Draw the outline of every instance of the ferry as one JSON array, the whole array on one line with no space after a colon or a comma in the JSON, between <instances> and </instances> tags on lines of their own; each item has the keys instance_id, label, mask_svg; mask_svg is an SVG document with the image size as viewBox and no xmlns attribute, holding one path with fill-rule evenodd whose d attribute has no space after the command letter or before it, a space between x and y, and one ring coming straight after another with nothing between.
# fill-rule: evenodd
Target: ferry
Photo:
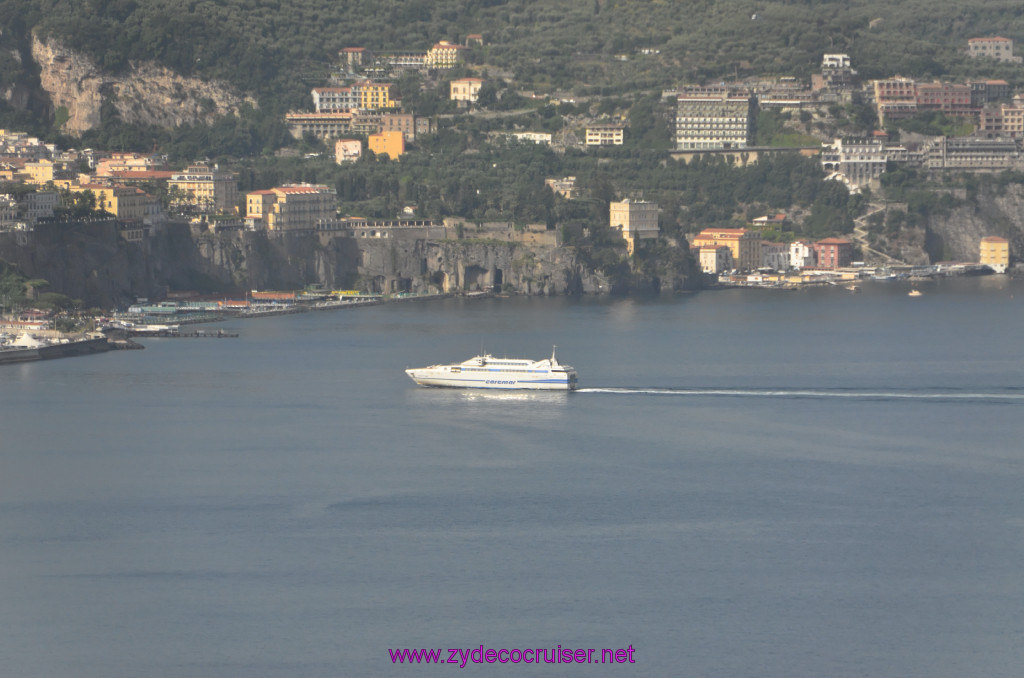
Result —
<instances>
[{"instance_id":1,"label":"ferry","mask_svg":"<svg viewBox=\"0 0 1024 678\"><path fill-rule=\"evenodd\" d=\"M536 361L528 359L495 358L489 354L480 355L459 363L407 369L406 374L417 384L423 386L461 388L548 390L571 391L577 389L577 373L573 367L559 363L553 348L551 358Z\"/></svg>"}]
</instances>

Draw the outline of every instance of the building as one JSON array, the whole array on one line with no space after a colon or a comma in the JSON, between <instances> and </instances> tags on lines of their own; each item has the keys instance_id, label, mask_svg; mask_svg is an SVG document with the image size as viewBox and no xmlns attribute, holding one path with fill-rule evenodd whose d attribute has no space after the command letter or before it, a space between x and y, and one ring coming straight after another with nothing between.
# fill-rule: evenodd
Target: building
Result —
<instances>
[{"instance_id":1,"label":"building","mask_svg":"<svg viewBox=\"0 0 1024 678\"><path fill-rule=\"evenodd\" d=\"M548 133L530 132L513 132L507 134L507 138L513 138L521 142L528 142L538 144L549 145L552 140L552 134Z\"/></svg>"},{"instance_id":2,"label":"building","mask_svg":"<svg viewBox=\"0 0 1024 678\"><path fill-rule=\"evenodd\" d=\"M624 129L623 125L605 124L590 125L586 129L585 145L590 146L599 146L622 145L624 138Z\"/></svg>"},{"instance_id":3,"label":"building","mask_svg":"<svg viewBox=\"0 0 1024 678\"><path fill-rule=\"evenodd\" d=\"M762 266L762 240L759 233L745 228L711 228L703 230L693 238L692 246L699 247L710 245L718 246L723 245L729 248L732 256L734 267L741 270L755 270Z\"/></svg>"},{"instance_id":4,"label":"building","mask_svg":"<svg viewBox=\"0 0 1024 678\"><path fill-rule=\"evenodd\" d=\"M937 137L925 145L925 166L931 169L988 170L1003 170L1016 166L1020 157L1020 153L1017 143L1011 139L959 137Z\"/></svg>"},{"instance_id":5,"label":"building","mask_svg":"<svg viewBox=\"0 0 1024 678\"><path fill-rule=\"evenodd\" d=\"M353 114L349 112L329 112L327 113L288 113L285 117L285 122L293 138L300 139L307 133L323 140L341 137L353 132Z\"/></svg>"},{"instance_id":6,"label":"building","mask_svg":"<svg viewBox=\"0 0 1024 678\"><path fill-rule=\"evenodd\" d=\"M884 139L875 137L869 138L843 138L835 139L832 144L824 144L820 158L823 169L828 173L837 173L850 187L862 187L881 176L886 170L889 158Z\"/></svg>"},{"instance_id":7,"label":"building","mask_svg":"<svg viewBox=\"0 0 1024 678\"><path fill-rule=\"evenodd\" d=\"M817 266L821 268L834 269L849 266L852 260L853 250L853 243L845 238L827 238L813 243Z\"/></svg>"},{"instance_id":8,"label":"building","mask_svg":"<svg viewBox=\"0 0 1024 678\"><path fill-rule=\"evenodd\" d=\"M1019 139L1024 138L1024 103L1016 99L1013 104L1002 104L997 107L993 106L983 108L979 114L978 132L982 135L991 138L1006 138Z\"/></svg>"},{"instance_id":9,"label":"building","mask_svg":"<svg viewBox=\"0 0 1024 678\"><path fill-rule=\"evenodd\" d=\"M396 108L399 103L394 99L395 87L392 83L375 82L367 80L351 86L358 96L358 108L366 110L378 110Z\"/></svg>"},{"instance_id":10,"label":"building","mask_svg":"<svg viewBox=\"0 0 1024 678\"><path fill-rule=\"evenodd\" d=\"M312 89L311 93L314 105L314 109L317 113L338 112L346 112L359 107L359 94L351 87L318 87Z\"/></svg>"},{"instance_id":11,"label":"building","mask_svg":"<svg viewBox=\"0 0 1024 678\"><path fill-rule=\"evenodd\" d=\"M393 160L400 158L405 153L405 142L404 133L397 131L389 131L369 135L368 140L368 149L379 155L386 155Z\"/></svg>"},{"instance_id":12,"label":"building","mask_svg":"<svg viewBox=\"0 0 1024 678\"><path fill-rule=\"evenodd\" d=\"M853 70L850 57L846 54L823 54L820 73L812 75L812 92L829 92L838 93L853 89L858 83L857 72Z\"/></svg>"},{"instance_id":13,"label":"building","mask_svg":"<svg viewBox=\"0 0 1024 678\"><path fill-rule=\"evenodd\" d=\"M237 180L234 174L220 171L215 165L212 169L204 163L197 163L189 166L184 172L173 174L168 182L168 191L177 192L179 204L195 205L201 212L238 213L238 191Z\"/></svg>"},{"instance_id":14,"label":"building","mask_svg":"<svg viewBox=\"0 0 1024 678\"><path fill-rule=\"evenodd\" d=\"M761 264L762 268L768 268L778 271L787 271L790 267L790 246L785 243L779 243L767 241L762 241L762 249Z\"/></svg>"},{"instance_id":15,"label":"building","mask_svg":"<svg viewBox=\"0 0 1024 678\"><path fill-rule=\"evenodd\" d=\"M373 59L373 55L371 51L362 47L350 47L341 49L339 56L342 63L350 70L356 70L370 64Z\"/></svg>"},{"instance_id":16,"label":"building","mask_svg":"<svg viewBox=\"0 0 1024 678\"><path fill-rule=\"evenodd\" d=\"M84 184L72 188L73 192L79 193L90 192L94 195L96 202L96 209L101 210L113 215L121 220L141 222L148 212L147 208L154 200L139 188L120 185Z\"/></svg>"},{"instance_id":17,"label":"building","mask_svg":"<svg viewBox=\"0 0 1024 678\"><path fill-rule=\"evenodd\" d=\"M338 164L346 162L353 162L357 160L361 157L362 145L358 139L340 139L335 142L335 159Z\"/></svg>"},{"instance_id":18,"label":"building","mask_svg":"<svg viewBox=\"0 0 1024 678\"><path fill-rule=\"evenodd\" d=\"M305 184L292 184L267 190L251 192L246 195L246 225L251 228L278 231L313 229L321 222L333 220L336 216L336 191L328 186Z\"/></svg>"},{"instance_id":19,"label":"building","mask_svg":"<svg viewBox=\"0 0 1024 678\"><path fill-rule=\"evenodd\" d=\"M410 113L406 114L400 113L388 113L381 116L380 132L384 132L397 131L402 133L406 141L411 142L415 140L416 134L416 119L414 115Z\"/></svg>"},{"instance_id":20,"label":"building","mask_svg":"<svg viewBox=\"0 0 1024 678\"><path fill-rule=\"evenodd\" d=\"M816 266L815 251L812 244L804 241L795 241L790 244L790 252L789 263L790 267L798 270L809 267Z\"/></svg>"},{"instance_id":21,"label":"building","mask_svg":"<svg viewBox=\"0 0 1024 678\"><path fill-rule=\"evenodd\" d=\"M450 69L454 67L462 61L462 52L468 48L461 45L456 45L446 41L441 41L429 49L425 56L424 64L427 68L436 69Z\"/></svg>"},{"instance_id":22,"label":"building","mask_svg":"<svg viewBox=\"0 0 1024 678\"><path fill-rule=\"evenodd\" d=\"M479 92L484 81L480 78L468 77L450 81L450 100L458 102L462 104L475 103L478 99Z\"/></svg>"},{"instance_id":23,"label":"building","mask_svg":"<svg viewBox=\"0 0 1024 678\"><path fill-rule=\"evenodd\" d=\"M1009 265L1009 241L1004 238L996 236L986 236L981 239L980 244L980 248L979 263L988 266L994 271L998 273L1005 273Z\"/></svg>"},{"instance_id":24,"label":"building","mask_svg":"<svg viewBox=\"0 0 1024 678\"><path fill-rule=\"evenodd\" d=\"M882 126L889 120L911 117L917 113L917 88L914 80L901 77L895 77L889 79L872 81L872 86L879 122Z\"/></svg>"},{"instance_id":25,"label":"building","mask_svg":"<svg viewBox=\"0 0 1024 678\"><path fill-rule=\"evenodd\" d=\"M1017 63L1022 62L1022 57L1013 56L1013 40L1003 37L981 37L968 39L968 55L973 58L989 58L1001 61Z\"/></svg>"},{"instance_id":26,"label":"building","mask_svg":"<svg viewBox=\"0 0 1024 678\"><path fill-rule=\"evenodd\" d=\"M916 99L918 111L925 110L937 110L947 115L956 116L967 116L975 114L972 90L970 84L960 84L941 82L937 82L916 84Z\"/></svg>"},{"instance_id":27,"label":"building","mask_svg":"<svg viewBox=\"0 0 1024 678\"><path fill-rule=\"evenodd\" d=\"M555 193L568 200L572 200L578 198L578 189L576 185L576 176L568 176L561 178L549 178L545 179L545 184Z\"/></svg>"},{"instance_id":28,"label":"building","mask_svg":"<svg viewBox=\"0 0 1024 678\"><path fill-rule=\"evenodd\" d=\"M697 247L699 264L703 272L707 274L719 274L730 270L734 267L732 255L730 248L724 245L706 245Z\"/></svg>"},{"instance_id":29,"label":"building","mask_svg":"<svg viewBox=\"0 0 1024 678\"><path fill-rule=\"evenodd\" d=\"M633 255L638 241L656 239L660 233L658 221L659 209L656 203L626 199L620 202L611 202L609 207L611 227L619 230L622 236L626 240L628 252Z\"/></svg>"},{"instance_id":30,"label":"building","mask_svg":"<svg viewBox=\"0 0 1024 678\"><path fill-rule=\"evenodd\" d=\"M718 150L747 148L752 142L758 100L753 95L724 92L710 92L703 94L691 90L677 96L676 127L676 150Z\"/></svg>"}]
</instances>

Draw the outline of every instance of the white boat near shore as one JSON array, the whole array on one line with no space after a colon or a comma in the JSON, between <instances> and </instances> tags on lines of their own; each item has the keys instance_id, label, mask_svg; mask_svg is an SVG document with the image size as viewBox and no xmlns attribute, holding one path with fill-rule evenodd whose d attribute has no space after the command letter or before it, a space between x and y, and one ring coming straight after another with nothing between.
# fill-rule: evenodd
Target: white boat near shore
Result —
<instances>
[{"instance_id":1,"label":"white boat near shore","mask_svg":"<svg viewBox=\"0 0 1024 678\"><path fill-rule=\"evenodd\" d=\"M549 390L571 391L577 388L577 373L573 367L559 363L553 348L551 358L536 361L528 359L495 358L489 354L481 355L459 363L407 369L406 373L417 384L423 386L459 388Z\"/></svg>"}]
</instances>

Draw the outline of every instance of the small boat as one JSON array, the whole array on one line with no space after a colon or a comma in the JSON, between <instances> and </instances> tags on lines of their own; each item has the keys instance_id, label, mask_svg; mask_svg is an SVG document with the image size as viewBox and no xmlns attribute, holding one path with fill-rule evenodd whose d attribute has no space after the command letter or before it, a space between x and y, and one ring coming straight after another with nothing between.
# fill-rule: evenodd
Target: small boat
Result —
<instances>
[{"instance_id":1,"label":"small boat","mask_svg":"<svg viewBox=\"0 0 1024 678\"><path fill-rule=\"evenodd\" d=\"M922 292L916 289L913 289L908 292L908 296L915 297L917 297L922 296Z\"/></svg>"},{"instance_id":2,"label":"small boat","mask_svg":"<svg viewBox=\"0 0 1024 678\"><path fill-rule=\"evenodd\" d=\"M536 361L528 359L495 358L488 354L480 355L459 363L407 369L406 374L417 384L423 386L461 388L550 390L574 391L577 386L577 374L574 367L558 363L554 348L551 358Z\"/></svg>"}]
</instances>

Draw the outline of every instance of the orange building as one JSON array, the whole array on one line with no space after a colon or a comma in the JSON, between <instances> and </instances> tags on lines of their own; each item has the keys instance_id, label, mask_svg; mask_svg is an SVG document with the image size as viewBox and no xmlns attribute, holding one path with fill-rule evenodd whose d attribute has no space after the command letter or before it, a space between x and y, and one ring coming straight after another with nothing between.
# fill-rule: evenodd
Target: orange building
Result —
<instances>
[{"instance_id":1,"label":"orange building","mask_svg":"<svg viewBox=\"0 0 1024 678\"><path fill-rule=\"evenodd\" d=\"M762 247L761 245L762 239L759 233L743 228L712 228L701 231L692 241L692 247L718 246L723 245L729 248L732 256L733 264L740 270L755 270L761 266Z\"/></svg>"},{"instance_id":2,"label":"orange building","mask_svg":"<svg viewBox=\"0 0 1024 678\"><path fill-rule=\"evenodd\" d=\"M386 131L368 136L368 149L379 155L388 155L392 160L396 160L404 154L405 150L405 141L404 134L399 131Z\"/></svg>"},{"instance_id":3,"label":"orange building","mask_svg":"<svg viewBox=\"0 0 1024 678\"><path fill-rule=\"evenodd\" d=\"M980 244L980 250L979 263L988 266L998 273L1005 273L1009 265L1009 241L1004 238L996 236L986 236L981 239Z\"/></svg>"}]
</instances>

